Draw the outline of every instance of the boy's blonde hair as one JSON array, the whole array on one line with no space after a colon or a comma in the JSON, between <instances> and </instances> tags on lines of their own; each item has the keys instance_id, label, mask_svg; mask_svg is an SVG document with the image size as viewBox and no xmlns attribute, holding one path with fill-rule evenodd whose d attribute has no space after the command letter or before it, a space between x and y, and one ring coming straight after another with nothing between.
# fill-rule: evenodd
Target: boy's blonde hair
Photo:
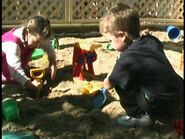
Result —
<instances>
[{"instance_id":1,"label":"boy's blonde hair","mask_svg":"<svg viewBox=\"0 0 185 139\"><path fill-rule=\"evenodd\" d=\"M138 13L128 5L123 3L121 3L119 2L112 6L106 14L105 16L104 16L100 19L99 28L101 34L109 33L115 36L117 36L118 31L120 31L127 32L129 37L133 40L134 39L138 38L140 33L140 23Z\"/></svg>"},{"instance_id":2,"label":"boy's blonde hair","mask_svg":"<svg viewBox=\"0 0 185 139\"><path fill-rule=\"evenodd\" d=\"M40 15L38 16L33 16L28 19L24 26L26 27L24 28L28 28L31 34L37 33L42 37L45 39L49 39L53 37L53 32L51 28L49 19L48 19L45 17Z\"/></svg>"}]
</instances>

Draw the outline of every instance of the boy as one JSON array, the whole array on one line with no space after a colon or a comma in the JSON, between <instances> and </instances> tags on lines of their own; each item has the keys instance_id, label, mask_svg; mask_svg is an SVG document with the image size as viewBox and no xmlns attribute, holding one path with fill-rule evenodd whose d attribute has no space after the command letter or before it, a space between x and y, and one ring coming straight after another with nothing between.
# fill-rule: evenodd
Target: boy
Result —
<instances>
[{"instance_id":1,"label":"boy","mask_svg":"<svg viewBox=\"0 0 185 139\"><path fill-rule=\"evenodd\" d=\"M120 52L120 55L113 69L104 80L103 84L105 89L110 89L114 87L116 91L120 97L120 102L122 106L126 111L126 115L121 116L117 118L117 123L125 127L148 127L154 124L155 121L157 120L168 123L172 123L174 119L179 119L180 113L181 107L183 100L183 80L174 70L164 53L162 43L155 37L150 35L140 36L140 24L139 17L136 11L131 8L127 5L122 3L116 3L107 13L100 21L100 33L104 36L109 40L116 51Z\"/></svg>"}]
</instances>

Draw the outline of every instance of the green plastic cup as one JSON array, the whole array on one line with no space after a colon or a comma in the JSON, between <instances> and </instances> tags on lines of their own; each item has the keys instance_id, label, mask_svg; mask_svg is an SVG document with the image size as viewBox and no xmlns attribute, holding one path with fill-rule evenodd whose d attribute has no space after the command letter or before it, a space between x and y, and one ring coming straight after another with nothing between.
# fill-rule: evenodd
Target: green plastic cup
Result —
<instances>
[{"instance_id":1,"label":"green plastic cup","mask_svg":"<svg viewBox=\"0 0 185 139\"><path fill-rule=\"evenodd\" d=\"M2 102L2 113L4 117L6 122L15 121L13 120L18 120L20 117L19 109L17 101L11 98L9 99L8 99Z\"/></svg>"}]
</instances>

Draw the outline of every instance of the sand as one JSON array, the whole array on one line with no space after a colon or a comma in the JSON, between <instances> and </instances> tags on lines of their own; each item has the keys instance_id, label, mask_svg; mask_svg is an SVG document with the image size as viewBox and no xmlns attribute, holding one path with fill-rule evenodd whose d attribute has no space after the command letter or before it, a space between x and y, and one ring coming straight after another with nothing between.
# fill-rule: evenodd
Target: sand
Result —
<instances>
[{"instance_id":1,"label":"sand","mask_svg":"<svg viewBox=\"0 0 185 139\"><path fill-rule=\"evenodd\" d=\"M96 81L102 82L103 80L113 67L118 53L115 51L111 51L106 49L108 42L102 37L76 38L78 37L63 37L59 39L59 49L55 49L57 62L57 75L55 81L51 81L49 78L49 74L46 74L44 78L44 84L41 93L41 99L36 99L32 97L35 92L31 92L15 84L10 84L2 85L2 100L6 98L13 98L18 101L21 118L17 121L7 122L2 118L2 133L11 132L32 133L44 139L58 138L59 139L155 139L181 139L183 137L175 133L174 129L162 123L158 122L152 127L147 129L133 128L128 129L120 126L116 123L116 118L125 113L124 109L120 105L119 97L113 88L111 89L107 95L107 100L102 109L95 109L92 105L92 97L84 94L80 92L80 85L72 81L72 63L74 44L82 40L85 40L89 42L93 42L102 44L101 48L96 49L97 59L93 64L94 71L96 76ZM184 71L180 67L181 51L183 48L184 37L182 36L177 42L172 42L167 36L166 32L154 31L150 31L151 34L158 37L164 43L165 53L176 72L183 78ZM48 65L46 58L41 58L41 59L30 61L29 66L32 67L47 67Z\"/></svg>"}]
</instances>

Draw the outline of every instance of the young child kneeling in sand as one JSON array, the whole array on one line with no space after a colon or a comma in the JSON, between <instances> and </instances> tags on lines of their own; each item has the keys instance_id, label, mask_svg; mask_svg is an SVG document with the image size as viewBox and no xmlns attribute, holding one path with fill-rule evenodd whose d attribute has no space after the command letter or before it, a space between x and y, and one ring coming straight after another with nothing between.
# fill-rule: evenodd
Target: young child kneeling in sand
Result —
<instances>
[{"instance_id":1,"label":"young child kneeling in sand","mask_svg":"<svg viewBox=\"0 0 185 139\"><path fill-rule=\"evenodd\" d=\"M29 61L35 49L35 48L39 47L43 49L47 52L50 63L49 66L51 73L51 79L54 80L56 75L56 58L54 50L51 45L49 39L53 36L52 31L49 20L46 18L42 16L34 16L30 18L29 18L26 24L22 27L18 28L14 28L7 32L2 35L2 83L6 83L17 82L26 87L30 89L40 90L42 86L42 84L31 80L26 74L25 71Z\"/></svg>"},{"instance_id":2,"label":"young child kneeling in sand","mask_svg":"<svg viewBox=\"0 0 185 139\"><path fill-rule=\"evenodd\" d=\"M110 89L114 87L118 94L120 98L121 106L126 110L126 115L121 116L117 118L117 123L125 127L148 127L154 124L155 121L158 120L162 122L171 123L176 119L182 119L181 115L183 100L183 80L174 70L172 66L165 55L162 43L155 36L149 35L140 36L140 24L139 17L136 11L129 6L123 3L116 3L100 20L100 30L101 34L111 41L111 46L117 51L121 53L113 69L104 80L103 84L105 89Z\"/></svg>"}]
</instances>

